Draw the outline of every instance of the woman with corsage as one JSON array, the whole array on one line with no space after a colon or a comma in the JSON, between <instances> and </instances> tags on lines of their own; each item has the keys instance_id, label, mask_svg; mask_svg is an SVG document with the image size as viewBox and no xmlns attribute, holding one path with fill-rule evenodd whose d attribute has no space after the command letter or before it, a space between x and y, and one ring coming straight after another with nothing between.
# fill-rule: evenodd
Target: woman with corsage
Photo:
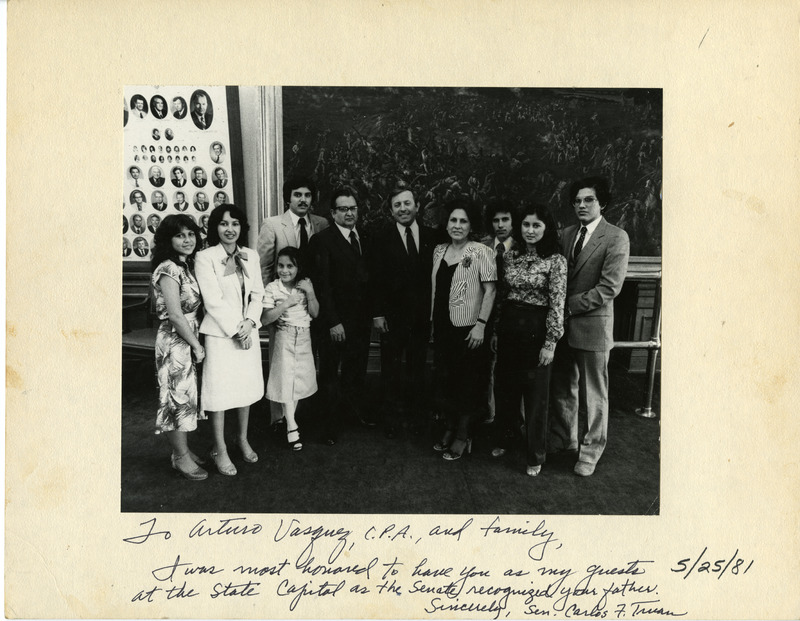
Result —
<instances>
[{"instance_id":1,"label":"woman with corsage","mask_svg":"<svg viewBox=\"0 0 800 621\"><path fill-rule=\"evenodd\" d=\"M441 388L447 423L447 428L441 441L434 444L434 450L442 452L444 459L452 461L471 451L470 426L483 400L488 381L486 374L488 347L486 329L495 299L497 273L494 251L481 243L472 239L473 225L479 222L479 212L471 202L458 198L445 206L446 223L445 227L451 242L436 246L433 255L432 286L432 316L435 350L435 363Z\"/></svg>"},{"instance_id":2,"label":"woman with corsage","mask_svg":"<svg viewBox=\"0 0 800 621\"><path fill-rule=\"evenodd\" d=\"M208 224L208 248L198 253L196 260L196 274L204 302L206 314L199 330L205 335L206 359L202 373L201 400L203 409L210 413L213 425L214 447L211 454L220 473L227 476L234 476L237 471L228 454L224 434L225 410L235 409L239 423L237 443L245 462L254 463L259 459L247 438L250 406L261 398L264 392L260 343L258 333L263 305L264 291L258 254L240 243L246 239L248 227L245 211L232 204L222 204L211 212Z\"/></svg>"},{"instance_id":3,"label":"woman with corsage","mask_svg":"<svg viewBox=\"0 0 800 621\"><path fill-rule=\"evenodd\" d=\"M498 353L495 375L497 401L496 428L497 445L492 452L496 458L506 453L509 438L519 437L519 403L523 397L525 414L527 475L538 476L546 457L547 415L549 402L549 384L556 343L564 333L564 314L567 278L567 260L559 251L559 237L554 218L546 207L530 203L522 210L515 233L518 244L504 255L504 297L499 306L496 333L491 344Z\"/></svg>"},{"instance_id":4,"label":"woman with corsage","mask_svg":"<svg viewBox=\"0 0 800 621\"><path fill-rule=\"evenodd\" d=\"M153 272L152 281L156 313L160 321L155 343L155 358L159 390L159 406L156 422L156 434L165 433L172 445L171 466L189 480L205 480L209 474L198 465L204 463L188 448L187 434L197 428L197 419L206 419L198 404L198 392L196 364L204 361L205 351L199 340L198 327L202 312L202 303L200 289L193 273L193 265L199 237L198 227L187 215L178 214L166 216L155 231L152 259Z\"/></svg>"}]
</instances>

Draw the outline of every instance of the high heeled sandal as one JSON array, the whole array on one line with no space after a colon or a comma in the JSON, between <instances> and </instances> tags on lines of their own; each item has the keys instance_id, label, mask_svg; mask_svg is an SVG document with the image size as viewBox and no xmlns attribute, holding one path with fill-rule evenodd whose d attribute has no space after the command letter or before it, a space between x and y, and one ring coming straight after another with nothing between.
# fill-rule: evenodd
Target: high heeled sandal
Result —
<instances>
[{"instance_id":1,"label":"high heeled sandal","mask_svg":"<svg viewBox=\"0 0 800 621\"><path fill-rule=\"evenodd\" d=\"M239 447L243 457L244 461L248 463L255 463L258 461L258 457L257 453L248 446L248 451L246 451L244 447L239 443Z\"/></svg>"},{"instance_id":2,"label":"high heeled sandal","mask_svg":"<svg viewBox=\"0 0 800 621\"><path fill-rule=\"evenodd\" d=\"M440 441L434 444L433 449L438 452L442 452L447 451L450 445L453 441L454 435L453 431L447 430Z\"/></svg>"},{"instance_id":3,"label":"high heeled sandal","mask_svg":"<svg viewBox=\"0 0 800 621\"><path fill-rule=\"evenodd\" d=\"M292 451L298 451L302 450L303 446L301 440L300 442L299 430L300 429L296 428L292 430L287 430L287 442ZM292 434L297 434L294 440L290 439Z\"/></svg>"},{"instance_id":4,"label":"high heeled sandal","mask_svg":"<svg viewBox=\"0 0 800 621\"><path fill-rule=\"evenodd\" d=\"M192 472L186 472L179 467L177 462L185 456L189 454L189 452L175 456L174 452L171 456L171 462L172 468L179 472L183 476L187 479L196 481L208 479L208 472L198 466Z\"/></svg>"},{"instance_id":5,"label":"high heeled sandal","mask_svg":"<svg viewBox=\"0 0 800 621\"><path fill-rule=\"evenodd\" d=\"M472 439L463 439L457 438L451 445L449 449L444 452L442 456L444 460L453 461L460 459L464 453L470 454L472 447ZM462 443L461 451L454 450L454 448L458 443Z\"/></svg>"},{"instance_id":6,"label":"high heeled sandal","mask_svg":"<svg viewBox=\"0 0 800 621\"><path fill-rule=\"evenodd\" d=\"M234 476L238 473L235 465L231 464L227 466L221 466L218 461L218 457L223 455L227 455L227 451L219 452L213 449L210 454L220 474L227 476Z\"/></svg>"}]
</instances>

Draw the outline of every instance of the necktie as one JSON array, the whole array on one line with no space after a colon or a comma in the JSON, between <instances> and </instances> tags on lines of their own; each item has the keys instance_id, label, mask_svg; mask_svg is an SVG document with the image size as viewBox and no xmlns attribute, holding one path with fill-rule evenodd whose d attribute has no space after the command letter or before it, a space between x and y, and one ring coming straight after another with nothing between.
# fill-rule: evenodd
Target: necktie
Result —
<instances>
[{"instance_id":1,"label":"necktie","mask_svg":"<svg viewBox=\"0 0 800 621\"><path fill-rule=\"evenodd\" d=\"M505 244L501 242L497 244L496 251L497 256L496 260L498 275L498 280L502 281L504 273L504 260Z\"/></svg>"},{"instance_id":2,"label":"necktie","mask_svg":"<svg viewBox=\"0 0 800 621\"><path fill-rule=\"evenodd\" d=\"M580 230L580 234L577 241L574 251L573 256L573 260L577 259L578 256L583 246L584 241L587 230L586 226L582 226Z\"/></svg>"},{"instance_id":3,"label":"necktie","mask_svg":"<svg viewBox=\"0 0 800 621\"><path fill-rule=\"evenodd\" d=\"M351 245L357 255L361 257L361 251L360 246L358 240L354 231L351 231L349 237Z\"/></svg>"},{"instance_id":4,"label":"necktie","mask_svg":"<svg viewBox=\"0 0 800 621\"><path fill-rule=\"evenodd\" d=\"M202 130L206 128L206 124L205 120L204 115L199 115L200 126Z\"/></svg>"},{"instance_id":5,"label":"necktie","mask_svg":"<svg viewBox=\"0 0 800 621\"><path fill-rule=\"evenodd\" d=\"M418 257L418 252L416 244L414 240L413 233L410 226L407 226L405 233L407 250L409 258L413 264L416 261Z\"/></svg>"},{"instance_id":6,"label":"necktie","mask_svg":"<svg viewBox=\"0 0 800 621\"><path fill-rule=\"evenodd\" d=\"M300 234L299 249L303 249L307 245L308 241L308 236L306 226L306 221L304 217L299 218Z\"/></svg>"}]
</instances>

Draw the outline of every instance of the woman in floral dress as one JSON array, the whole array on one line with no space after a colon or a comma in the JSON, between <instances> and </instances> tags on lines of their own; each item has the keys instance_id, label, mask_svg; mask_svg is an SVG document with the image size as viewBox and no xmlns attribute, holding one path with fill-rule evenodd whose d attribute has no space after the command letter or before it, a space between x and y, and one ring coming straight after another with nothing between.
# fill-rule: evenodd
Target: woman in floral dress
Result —
<instances>
[{"instance_id":1,"label":"woman in floral dress","mask_svg":"<svg viewBox=\"0 0 800 621\"><path fill-rule=\"evenodd\" d=\"M200 237L198 227L189 216L182 214L166 216L155 232L152 262L153 270L152 280L157 316L161 321L156 338L155 353L157 374L159 385L159 406L156 423L156 434L165 433L172 446L171 465L190 481L207 479L208 473L199 466L202 461L188 449L187 433L196 429L198 419L205 419L203 412L199 409L196 364L203 360L205 352L198 338L198 330L202 308L200 290L193 273L194 257Z\"/></svg>"}]
</instances>

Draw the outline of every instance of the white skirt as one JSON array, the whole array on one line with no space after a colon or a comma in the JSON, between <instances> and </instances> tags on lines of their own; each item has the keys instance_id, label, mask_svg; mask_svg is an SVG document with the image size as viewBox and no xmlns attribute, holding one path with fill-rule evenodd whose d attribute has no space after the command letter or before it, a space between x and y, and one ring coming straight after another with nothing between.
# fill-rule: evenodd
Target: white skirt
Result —
<instances>
[{"instance_id":1,"label":"white skirt","mask_svg":"<svg viewBox=\"0 0 800 621\"><path fill-rule=\"evenodd\" d=\"M259 400L264 392L264 386L261 357L261 351L257 332L253 331L253 343L249 349L242 349L235 339L206 335L204 344L206 355L203 365L201 388L201 406L204 411L223 411L228 409L248 406Z\"/></svg>"},{"instance_id":2,"label":"white skirt","mask_svg":"<svg viewBox=\"0 0 800 621\"><path fill-rule=\"evenodd\" d=\"M279 403L290 403L310 396L317 392L316 372L312 352L310 332L308 328L296 328L292 326L286 326L275 329L275 341L270 362L269 374L266 395L269 400Z\"/></svg>"}]
</instances>

